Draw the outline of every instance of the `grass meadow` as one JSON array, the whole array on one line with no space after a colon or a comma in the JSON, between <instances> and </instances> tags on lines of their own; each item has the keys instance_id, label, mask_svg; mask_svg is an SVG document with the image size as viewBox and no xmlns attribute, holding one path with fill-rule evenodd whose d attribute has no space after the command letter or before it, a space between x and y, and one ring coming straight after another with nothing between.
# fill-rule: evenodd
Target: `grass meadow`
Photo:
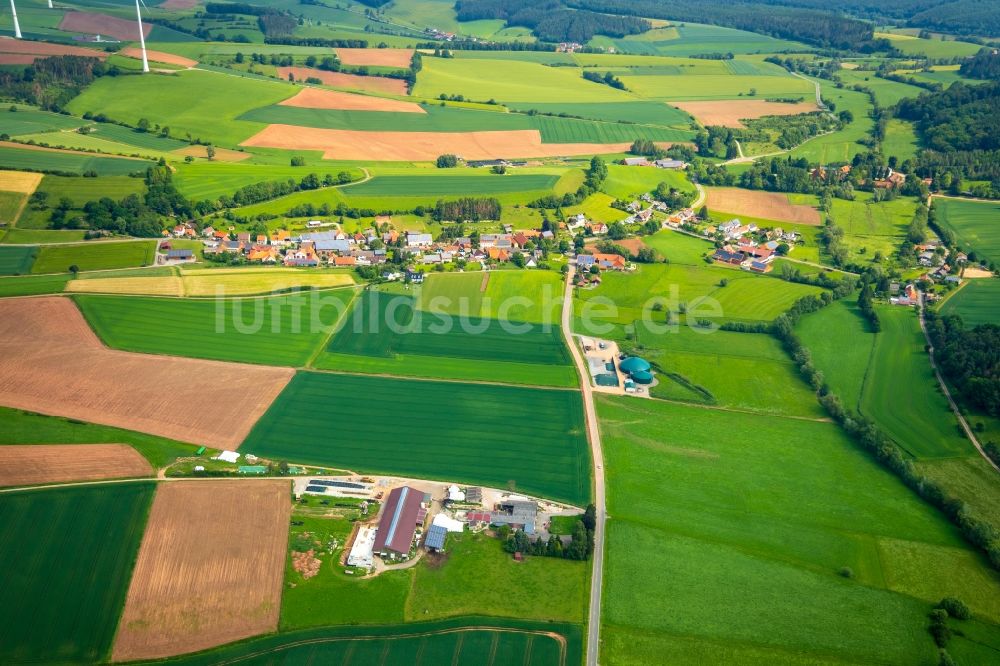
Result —
<instances>
[{"instance_id":1,"label":"grass meadow","mask_svg":"<svg viewBox=\"0 0 1000 666\"><path fill-rule=\"evenodd\" d=\"M47 275L3 276L0 280L0 297L24 296L59 293L63 291L67 283L74 278L71 274L55 274Z\"/></svg>"},{"instance_id":2,"label":"grass meadow","mask_svg":"<svg viewBox=\"0 0 1000 666\"><path fill-rule=\"evenodd\" d=\"M8 106L0 115L0 132L11 136L15 136L72 129L85 125L86 121L64 115L41 110L29 107L18 106L16 112L10 112Z\"/></svg>"},{"instance_id":3,"label":"grass meadow","mask_svg":"<svg viewBox=\"0 0 1000 666\"><path fill-rule=\"evenodd\" d=\"M936 198L933 205L936 221L954 233L958 245L966 252L975 251L979 258L1000 264L1000 204L993 202L988 203L946 198Z\"/></svg>"},{"instance_id":4,"label":"grass meadow","mask_svg":"<svg viewBox=\"0 0 1000 666\"><path fill-rule=\"evenodd\" d=\"M960 316L967 327L971 327L982 324L1000 324L1000 280L994 279L970 279L955 293L948 297L939 310L943 314Z\"/></svg>"},{"instance_id":5,"label":"grass meadow","mask_svg":"<svg viewBox=\"0 0 1000 666\"><path fill-rule=\"evenodd\" d=\"M931 602L951 593L989 613L1000 584L982 561L967 550L952 527L888 473L877 467L832 424L736 413L626 398L598 397L598 408L607 460L610 514L604 603L602 663L764 662L786 664L846 662L926 663L937 657L926 627ZM637 576L637 562L664 575ZM954 575L921 578L927 567ZM850 567L853 578L837 575L841 567Z\"/></svg>"},{"instance_id":6,"label":"grass meadow","mask_svg":"<svg viewBox=\"0 0 1000 666\"><path fill-rule=\"evenodd\" d=\"M83 205L89 201L107 197L117 200L122 199L129 195L142 193L145 187L143 179L124 176L103 176L96 178L84 178L52 175L46 174L36 190L48 194L48 203L45 209L37 209L30 205L26 207L19 220L16 231L20 233L28 229L44 229L48 226L51 209L63 198L70 199L74 207L70 215L81 214ZM74 232L66 231L65 234L79 234L78 240L82 240L82 232ZM47 239L40 242L53 242Z\"/></svg>"},{"instance_id":7,"label":"grass meadow","mask_svg":"<svg viewBox=\"0 0 1000 666\"><path fill-rule=\"evenodd\" d=\"M821 293L821 288L782 281L777 278L757 275L744 271L715 266L671 264L643 264L635 273L605 273L600 289L580 292L574 303L575 315L579 318L623 324L630 324L643 319L645 306L654 298L660 301L662 312L647 309L645 314L662 323L666 311L677 313L684 307L689 318L712 318L718 323L725 321L769 321L786 310L799 298L805 295Z\"/></svg>"},{"instance_id":8,"label":"grass meadow","mask_svg":"<svg viewBox=\"0 0 1000 666\"><path fill-rule=\"evenodd\" d=\"M874 128L874 124L869 114L871 106L868 96L864 93L844 88L835 88L828 82L816 79L809 79L822 84L822 96L829 106L831 102L837 111L850 110L855 118L841 130L811 139L791 151L789 155L794 158L805 158L814 163L830 165L850 162L856 154L869 150L860 142L868 138Z\"/></svg>"},{"instance_id":9,"label":"grass meadow","mask_svg":"<svg viewBox=\"0 0 1000 666\"><path fill-rule=\"evenodd\" d=\"M156 246L154 241L130 241L128 242L95 242L76 244L50 245L41 246L38 250L38 255L32 267L32 272L36 274L70 272L71 266L76 266L79 271L90 271L136 267L153 264Z\"/></svg>"},{"instance_id":10,"label":"grass meadow","mask_svg":"<svg viewBox=\"0 0 1000 666\"><path fill-rule=\"evenodd\" d=\"M0 618L5 628L0 640L0 659L6 663L43 662L101 662L107 659L128 587L132 567L136 557L154 487L152 483L129 483L18 492L0 496L0 518L4 545L0 550L0 563L5 573L0 592Z\"/></svg>"},{"instance_id":11,"label":"grass meadow","mask_svg":"<svg viewBox=\"0 0 1000 666\"><path fill-rule=\"evenodd\" d=\"M863 413L878 422L899 445L917 458L933 458L962 456L971 454L971 444L959 433L957 422L938 386L924 348L926 343L913 309L898 307L882 307L878 309L882 330L876 337L875 346L861 401Z\"/></svg>"},{"instance_id":12,"label":"grass meadow","mask_svg":"<svg viewBox=\"0 0 1000 666\"><path fill-rule=\"evenodd\" d=\"M889 39L893 46L905 55L916 56L921 56L933 59L943 59L975 55L983 46L957 40L927 39L905 34L891 33L877 33L876 37Z\"/></svg>"},{"instance_id":13,"label":"grass meadow","mask_svg":"<svg viewBox=\"0 0 1000 666\"><path fill-rule=\"evenodd\" d=\"M805 347L809 349L815 363L834 393L838 395L846 407L855 411L860 409L862 392L877 336L871 329L858 308L856 298L837 301L818 311L802 317L796 325L796 331ZM844 345L843 340L850 340L852 344Z\"/></svg>"},{"instance_id":14,"label":"grass meadow","mask_svg":"<svg viewBox=\"0 0 1000 666\"><path fill-rule=\"evenodd\" d=\"M271 458L352 469L356 471L458 481L516 490L584 505L590 497L590 472L581 396L575 391L300 372L261 418L242 445L246 451ZM447 405L447 416L440 419L434 405Z\"/></svg>"},{"instance_id":15,"label":"grass meadow","mask_svg":"<svg viewBox=\"0 0 1000 666\"><path fill-rule=\"evenodd\" d=\"M108 347L130 351L259 364L301 367L316 353L348 308L355 291L344 289L324 292L262 298L219 300L89 295L77 294L74 299L91 326Z\"/></svg>"}]
</instances>

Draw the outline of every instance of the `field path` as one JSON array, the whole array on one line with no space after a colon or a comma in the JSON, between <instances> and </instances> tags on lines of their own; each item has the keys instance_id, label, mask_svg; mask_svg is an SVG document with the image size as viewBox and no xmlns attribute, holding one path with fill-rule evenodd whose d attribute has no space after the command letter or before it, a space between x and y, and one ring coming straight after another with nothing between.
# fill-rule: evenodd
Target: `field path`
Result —
<instances>
[{"instance_id":1,"label":"field path","mask_svg":"<svg viewBox=\"0 0 1000 666\"><path fill-rule=\"evenodd\" d=\"M573 290L574 264L570 264L566 279L562 316L562 330L566 343L572 354L580 380L580 386L584 401L588 439L590 443L594 469L596 521L594 535L593 570L591 582L586 649L586 666L597 666L600 646L601 600L603 584L603 561L605 537L606 508L604 466L599 427L590 380L590 375L580 349L571 332L571 319Z\"/></svg>"},{"instance_id":2,"label":"field path","mask_svg":"<svg viewBox=\"0 0 1000 666\"><path fill-rule=\"evenodd\" d=\"M923 293L920 291L919 302L919 323L928 348L928 357L941 389L967 437L972 443L980 454L995 471L1000 472L1000 467L985 452L955 401L939 370L934 357L934 349L925 324L924 311L925 306Z\"/></svg>"}]
</instances>

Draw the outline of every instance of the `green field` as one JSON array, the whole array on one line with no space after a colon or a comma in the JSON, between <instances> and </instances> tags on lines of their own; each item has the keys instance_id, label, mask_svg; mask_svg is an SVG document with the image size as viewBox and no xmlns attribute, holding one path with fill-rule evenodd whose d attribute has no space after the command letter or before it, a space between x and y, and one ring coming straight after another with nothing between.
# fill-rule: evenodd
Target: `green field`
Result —
<instances>
[{"instance_id":1,"label":"green field","mask_svg":"<svg viewBox=\"0 0 1000 666\"><path fill-rule=\"evenodd\" d=\"M74 128L84 125L86 121L68 116L30 108L19 107L17 112L9 112L9 107L0 113L0 133L16 136L41 132L51 132Z\"/></svg>"},{"instance_id":2,"label":"green field","mask_svg":"<svg viewBox=\"0 0 1000 666\"><path fill-rule=\"evenodd\" d=\"M933 205L936 220L955 234L956 240L961 249L966 252L975 251L980 259L1000 263L1000 204L969 201L947 198L936 198Z\"/></svg>"},{"instance_id":3,"label":"green field","mask_svg":"<svg viewBox=\"0 0 1000 666\"><path fill-rule=\"evenodd\" d=\"M863 413L878 422L900 446L917 458L936 458L968 455L972 452L971 445L958 431L956 421L945 398L939 391L924 348L926 342L919 328L917 317L911 309L896 306L878 308L882 329L877 338L861 401Z\"/></svg>"},{"instance_id":4,"label":"green field","mask_svg":"<svg viewBox=\"0 0 1000 666\"><path fill-rule=\"evenodd\" d=\"M99 123L94 126L90 135L103 139L141 148L165 152L176 150L185 147L189 143L173 138L163 137L155 132L146 132L110 123Z\"/></svg>"},{"instance_id":5,"label":"green field","mask_svg":"<svg viewBox=\"0 0 1000 666\"><path fill-rule=\"evenodd\" d=\"M679 312L682 305L687 308L689 318L711 318L717 322L737 320L768 321L785 311L800 297L820 293L821 288L787 282L779 279L721 267L672 264L643 265L634 273L605 272L601 287L595 290L581 292L575 302L575 313L578 318L592 318L596 322L608 321L623 324L632 324L646 316L662 323L664 315L652 309L658 301L663 311ZM722 280L728 280L727 286L722 286Z\"/></svg>"},{"instance_id":6,"label":"green field","mask_svg":"<svg viewBox=\"0 0 1000 666\"><path fill-rule=\"evenodd\" d=\"M821 84L823 98L828 104L832 102L835 106L835 111L850 110L854 119L842 129L830 134L818 136L807 141L791 151L790 156L794 158L805 158L814 163L832 165L850 162L856 154L869 150L860 142L868 138L875 126L870 116L871 105L867 94L845 88L836 88L828 82L817 79L809 79Z\"/></svg>"},{"instance_id":7,"label":"green field","mask_svg":"<svg viewBox=\"0 0 1000 666\"><path fill-rule=\"evenodd\" d=\"M437 175L433 173L426 174L377 176L343 191L351 197L378 196L382 197L425 196L466 196L533 191L550 191L559 179L556 175L545 174L511 175L500 176L491 174L483 175Z\"/></svg>"},{"instance_id":8,"label":"green field","mask_svg":"<svg viewBox=\"0 0 1000 666\"><path fill-rule=\"evenodd\" d=\"M31 246L0 246L0 275L19 275L29 273L33 263L38 253L38 248Z\"/></svg>"},{"instance_id":9,"label":"green field","mask_svg":"<svg viewBox=\"0 0 1000 666\"><path fill-rule=\"evenodd\" d=\"M610 515L606 563L601 664L664 663L933 663L937 652L925 628L930 604L951 593L997 622L995 598L1000 584L982 560L969 551L949 524L845 438L834 424L733 413L627 398L597 398L607 461ZM637 563L663 575L637 576ZM852 568L853 579L837 575L842 566ZM928 570L951 574L919 578Z\"/></svg>"},{"instance_id":10,"label":"green field","mask_svg":"<svg viewBox=\"0 0 1000 666\"><path fill-rule=\"evenodd\" d=\"M813 86L807 81L788 75L783 76L767 75L736 76L730 73L702 75L695 74L678 76L666 75L637 76L627 75L620 77L628 89L646 98L676 101L737 99L748 96L755 89L757 98L786 98L811 99L813 95Z\"/></svg>"},{"instance_id":11,"label":"green field","mask_svg":"<svg viewBox=\"0 0 1000 666\"><path fill-rule=\"evenodd\" d=\"M577 379L559 327L488 318L435 313L417 309L417 298L369 290L356 301L353 311L327 345L325 353L316 359L316 367L326 369L454 379L470 379L540 385L576 386Z\"/></svg>"},{"instance_id":12,"label":"green field","mask_svg":"<svg viewBox=\"0 0 1000 666\"><path fill-rule=\"evenodd\" d=\"M25 201L26 197L23 193L3 191L0 191L0 224L6 225L10 225L16 222L20 210Z\"/></svg>"},{"instance_id":13,"label":"green field","mask_svg":"<svg viewBox=\"0 0 1000 666\"><path fill-rule=\"evenodd\" d=\"M872 202L870 193L858 193L853 201L834 198L830 217L844 230L843 245L848 249L850 260L861 263L873 260L876 252L881 252L883 256L892 256L897 250L916 211L916 200L908 197L902 197L877 203ZM818 200L812 195L789 195L790 201L795 204L818 205Z\"/></svg>"},{"instance_id":14,"label":"green field","mask_svg":"<svg viewBox=\"0 0 1000 666\"><path fill-rule=\"evenodd\" d=\"M197 450L195 446L147 434L57 417L46 416L8 408L0 407L0 418L5 426L0 433L0 444L69 444L122 443L130 445L146 458L154 468L170 465L178 456L190 456Z\"/></svg>"},{"instance_id":15,"label":"green field","mask_svg":"<svg viewBox=\"0 0 1000 666\"><path fill-rule=\"evenodd\" d=\"M152 164L148 161L95 155L84 153L74 153L49 150L12 147L10 143L0 147L0 168L49 172L61 172L82 174L91 170L100 176L111 175L125 175L135 172L143 172Z\"/></svg>"},{"instance_id":16,"label":"green field","mask_svg":"<svg viewBox=\"0 0 1000 666\"><path fill-rule=\"evenodd\" d=\"M877 33L876 37L889 39L894 47L905 55L920 56L935 59L943 59L975 55L983 46L956 40L926 39L904 34L884 33Z\"/></svg>"},{"instance_id":17,"label":"green field","mask_svg":"<svg viewBox=\"0 0 1000 666\"><path fill-rule=\"evenodd\" d=\"M237 163L211 163L204 161L199 161L192 164L179 164L173 180L179 191L185 196L194 201L217 198L224 195L230 195L238 188L258 182L277 181L292 179L298 181L313 172L321 178L328 174L336 177L340 172L347 171L356 179L361 179L361 170L335 164L317 164L309 163L304 167L288 167L286 152L282 165ZM335 189L324 188L323 190L307 192L315 198L326 192L340 192Z\"/></svg>"},{"instance_id":18,"label":"green field","mask_svg":"<svg viewBox=\"0 0 1000 666\"><path fill-rule=\"evenodd\" d=\"M882 148L883 154L889 157L896 156L900 162L905 160L915 158L919 145L919 139L913 124L909 122L891 118L887 123L885 137L882 142Z\"/></svg>"},{"instance_id":19,"label":"green field","mask_svg":"<svg viewBox=\"0 0 1000 666\"><path fill-rule=\"evenodd\" d=\"M703 258L714 247L710 241L700 239L670 230L663 230L652 235L644 237L643 242L658 252L672 264L684 264L692 266L705 266Z\"/></svg>"},{"instance_id":20,"label":"green field","mask_svg":"<svg viewBox=\"0 0 1000 666\"><path fill-rule=\"evenodd\" d=\"M796 331L805 347L810 351L814 362L833 392L840 397L845 407L857 411L860 407L862 391L872 355L876 337L858 309L856 298L839 300L821 310L803 317L796 325ZM843 340L850 340L852 344L844 345Z\"/></svg>"},{"instance_id":21,"label":"green field","mask_svg":"<svg viewBox=\"0 0 1000 666\"><path fill-rule=\"evenodd\" d=\"M694 187L688 180L684 172L644 167L632 167L616 165L608 165L608 176L602 188L605 193L613 197L625 199L639 196L652 191L661 183L665 183L670 187L682 191L694 192Z\"/></svg>"},{"instance_id":22,"label":"green field","mask_svg":"<svg viewBox=\"0 0 1000 666\"><path fill-rule=\"evenodd\" d=\"M62 292L67 282L74 278L71 274L55 274L51 275L29 275L14 277L6 276L0 279L0 297L23 296L57 293Z\"/></svg>"},{"instance_id":23,"label":"green field","mask_svg":"<svg viewBox=\"0 0 1000 666\"><path fill-rule=\"evenodd\" d=\"M0 558L5 583L0 587L0 618L5 629L0 637L0 658L6 663L43 662L100 662L107 659L125 597L154 488L150 483L132 483L20 492L0 495L0 523L3 537Z\"/></svg>"},{"instance_id":24,"label":"green field","mask_svg":"<svg viewBox=\"0 0 1000 666\"><path fill-rule=\"evenodd\" d=\"M903 98L915 98L926 91L919 87L878 77L874 71L842 70L837 75L847 86L860 86L871 90L880 106L885 107L893 106Z\"/></svg>"},{"instance_id":25,"label":"green field","mask_svg":"<svg viewBox=\"0 0 1000 666\"><path fill-rule=\"evenodd\" d=\"M75 266L81 271L88 271L136 267L153 264L156 245L152 240L142 242L95 242L76 244L50 245L41 246L38 250L38 255L31 271L36 274L70 272L70 267Z\"/></svg>"},{"instance_id":26,"label":"green field","mask_svg":"<svg viewBox=\"0 0 1000 666\"><path fill-rule=\"evenodd\" d=\"M44 229L48 226L52 210L64 197L70 200L74 207L69 216L81 215L83 206L86 202L104 197L120 200L131 194L143 193L145 186L143 179L126 176L104 176L96 178L86 178L50 175L45 175L36 191L48 194L46 207L39 210L29 204L22 214L15 231L19 234L26 229ZM62 231L63 234L76 234L80 236L75 240L82 240L83 231ZM44 239L32 242L52 242ZM5 238L4 242L16 242Z\"/></svg>"},{"instance_id":27,"label":"green field","mask_svg":"<svg viewBox=\"0 0 1000 666\"><path fill-rule=\"evenodd\" d=\"M771 53L789 50L803 50L803 45L792 41L782 40L750 32L710 25L684 23L673 27L665 28L618 39L596 36L590 43L597 46L614 46L619 52L656 55L674 55L683 56L710 53L733 53L738 54Z\"/></svg>"},{"instance_id":28,"label":"green field","mask_svg":"<svg viewBox=\"0 0 1000 666\"><path fill-rule=\"evenodd\" d=\"M967 327L971 327L981 324L1000 324L1000 279L973 279L966 282L957 293L950 296L940 308L941 314L959 315Z\"/></svg>"},{"instance_id":29,"label":"green field","mask_svg":"<svg viewBox=\"0 0 1000 666\"><path fill-rule=\"evenodd\" d=\"M382 473L474 483L503 488L513 485L517 490L579 504L585 503L590 495L589 459L580 393L571 391L300 372L257 423L243 445L243 450L276 459L349 468L359 472ZM447 418L438 418L434 405L447 405Z\"/></svg>"},{"instance_id":30,"label":"green field","mask_svg":"<svg viewBox=\"0 0 1000 666\"><path fill-rule=\"evenodd\" d=\"M511 104L512 108L522 111L536 110L540 113L558 114L562 113L589 119L611 122L621 122L625 121L637 124L688 128L692 120L685 112L661 102L639 101L627 102L590 103L586 102L566 103L551 102L543 103L521 103Z\"/></svg>"},{"instance_id":31,"label":"green field","mask_svg":"<svg viewBox=\"0 0 1000 666\"><path fill-rule=\"evenodd\" d=\"M78 295L75 300L90 324L106 344L114 348L132 351L271 365L304 366L329 335L345 311L354 292L349 289L264 298L220 300Z\"/></svg>"},{"instance_id":32,"label":"green field","mask_svg":"<svg viewBox=\"0 0 1000 666\"><path fill-rule=\"evenodd\" d=\"M640 125L601 120L597 121L568 118L464 109L452 107L428 106L425 114L398 112L340 111L275 105L254 109L240 116L240 120L271 124L283 124L330 129L340 129L360 131L378 131L447 132L518 130L538 129L544 143L569 143L580 142L603 143L629 142L639 137L659 141L680 141L692 138L691 131L655 125Z\"/></svg>"},{"instance_id":33,"label":"green field","mask_svg":"<svg viewBox=\"0 0 1000 666\"><path fill-rule=\"evenodd\" d=\"M245 641L210 651L173 659L173 663L189 666L234 661L253 664L284 663L334 663L346 666L364 666L375 663L394 664L494 663L499 664L524 664L528 666L575 666L583 661L582 629L577 625L483 617L466 617L440 621L365 627L351 626L329 627L277 634Z\"/></svg>"},{"instance_id":34,"label":"green field","mask_svg":"<svg viewBox=\"0 0 1000 666\"><path fill-rule=\"evenodd\" d=\"M170 127L172 136L212 141L230 148L264 128L262 124L235 120L251 108L275 103L297 92L292 85L278 81L256 80L199 70L189 70L177 73L147 76L108 77L97 80L67 105L68 110L77 115L100 112L115 120L134 125L143 117L156 124ZM141 108L132 103L136 99L144 100Z\"/></svg>"}]
</instances>

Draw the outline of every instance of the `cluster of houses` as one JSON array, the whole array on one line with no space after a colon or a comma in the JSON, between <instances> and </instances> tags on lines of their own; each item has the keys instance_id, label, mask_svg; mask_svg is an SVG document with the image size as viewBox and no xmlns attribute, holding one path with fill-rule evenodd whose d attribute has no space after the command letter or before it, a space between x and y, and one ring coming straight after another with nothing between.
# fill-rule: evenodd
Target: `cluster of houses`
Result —
<instances>
[{"instance_id":1,"label":"cluster of houses","mask_svg":"<svg viewBox=\"0 0 1000 666\"><path fill-rule=\"evenodd\" d=\"M790 249L801 237L795 232L786 232L780 228L761 230L754 223L744 224L738 219L733 219L715 226L709 226L703 232L705 236L722 241L723 245L717 248L712 257L714 261L725 264L739 266L745 270L765 274L773 269L772 262L779 255L778 248L784 244Z\"/></svg>"}]
</instances>

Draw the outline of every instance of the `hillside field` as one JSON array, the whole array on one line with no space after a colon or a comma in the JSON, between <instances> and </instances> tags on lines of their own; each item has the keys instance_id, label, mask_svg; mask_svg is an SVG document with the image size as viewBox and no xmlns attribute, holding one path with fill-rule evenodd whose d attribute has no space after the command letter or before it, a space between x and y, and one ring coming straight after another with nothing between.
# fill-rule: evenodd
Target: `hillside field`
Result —
<instances>
[{"instance_id":1,"label":"hillside field","mask_svg":"<svg viewBox=\"0 0 1000 666\"><path fill-rule=\"evenodd\" d=\"M41 246L32 268L34 274L72 272L71 267L76 266L79 271L89 271L138 267L152 264L154 260L155 246L153 241L133 241L128 242L94 242L78 244L50 245Z\"/></svg>"},{"instance_id":2,"label":"hillside field","mask_svg":"<svg viewBox=\"0 0 1000 666\"><path fill-rule=\"evenodd\" d=\"M846 439L834 424L723 412L628 398L597 398L607 459L610 514L604 603L602 663L619 664L655 662L827 663L831 661L917 663L933 659L937 652L925 628L930 605L947 594L956 594L992 617L998 611L990 597L1000 590L1000 583L966 547L948 523ZM911 579L928 568L951 571L956 575L928 579L915 588ZM634 574L637 559L669 575L649 577ZM732 437L735 432L768 433L761 437ZM837 574L842 566L851 568L853 579Z\"/></svg>"},{"instance_id":3,"label":"hillside field","mask_svg":"<svg viewBox=\"0 0 1000 666\"><path fill-rule=\"evenodd\" d=\"M518 490L583 505L590 497L589 458L584 430L582 399L577 391L540 389L300 372L261 418L243 444L242 450L271 458L351 469L357 472L380 473L472 483L504 488L514 485ZM438 418L433 405L448 405L448 418Z\"/></svg>"},{"instance_id":4,"label":"hillside field","mask_svg":"<svg viewBox=\"0 0 1000 666\"><path fill-rule=\"evenodd\" d=\"M955 234L957 244L966 252L975 251L979 258L994 263L1000 261L1000 203L992 202L988 203L946 198L935 198L933 206L936 220Z\"/></svg>"}]
</instances>

